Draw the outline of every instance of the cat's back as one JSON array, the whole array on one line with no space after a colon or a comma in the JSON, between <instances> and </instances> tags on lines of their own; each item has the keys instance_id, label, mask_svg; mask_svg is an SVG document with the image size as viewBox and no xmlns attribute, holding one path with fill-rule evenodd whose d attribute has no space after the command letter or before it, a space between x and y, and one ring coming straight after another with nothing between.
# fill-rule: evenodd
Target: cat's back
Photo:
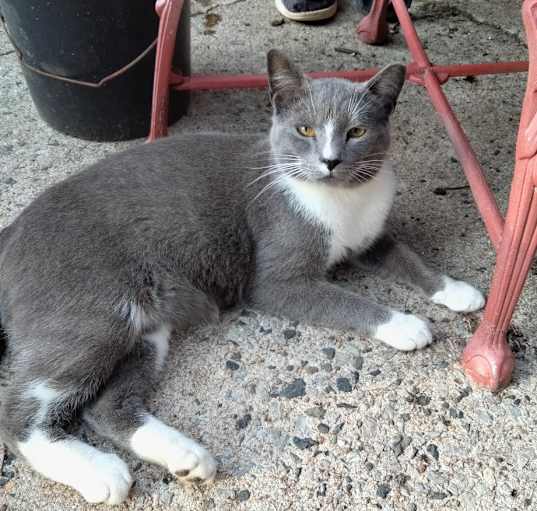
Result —
<instances>
[{"instance_id":1,"label":"cat's back","mask_svg":"<svg viewBox=\"0 0 537 511\"><path fill-rule=\"evenodd\" d=\"M115 216L129 211L134 214L141 209L168 212L169 208L187 207L190 211L206 207L209 200L215 207L240 201L245 173L252 157L262 146L261 137L254 135L245 135L214 133L194 133L164 138L149 144L141 144L102 159L43 192L21 213L14 223L29 222L35 225L49 220L56 223L60 221L68 222L74 218L94 221L97 214L102 221L109 215Z\"/></svg>"},{"instance_id":2,"label":"cat's back","mask_svg":"<svg viewBox=\"0 0 537 511\"><path fill-rule=\"evenodd\" d=\"M80 259L105 262L112 252L125 254L144 252L170 240L180 246L192 245L193 237L218 241L244 230L243 197L244 173L251 155L259 151L261 138L254 135L228 135L216 133L196 133L165 138L150 144L142 144L103 159L69 178L51 187L35 199L3 233L0 249L0 274L34 254L40 254L39 260L48 260L47 265L80 266Z\"/></svg>"}]
</instances>

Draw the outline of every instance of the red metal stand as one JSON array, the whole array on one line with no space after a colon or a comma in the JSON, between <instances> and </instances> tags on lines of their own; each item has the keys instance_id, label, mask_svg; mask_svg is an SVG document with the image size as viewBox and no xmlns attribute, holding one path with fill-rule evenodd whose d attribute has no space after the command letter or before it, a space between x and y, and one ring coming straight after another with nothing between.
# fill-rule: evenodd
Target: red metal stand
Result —
<instances>
[{"instance_id":1,"label":"red metal stand","mask_svg":"<svg viewBox=\"0 0 537 511\"><path fill-rule=\"evenodd\" d=\"M451 77L458 76L520 72L528 70L528 62L509 62L439 66L431 64L417 34L403 0L375 0L370 12L356 28L360 39L369 44L381 44L387 36L386 10L390 1L393 5L413 60L407 67L407 80L425 88L450 137L466 176L489 236L497 252L497 261L488 301L482 322L464 351L462 363L469 377L477 383L495 391L506 385L510 380L515 361L506 340L506 333L537 247L537 196L535 192L537 181L537 94L535 90L537 83L537 0L525 0L522 13L529 43L530 69L518 136L515 171L505 223L487 183L482 169L464 132L450 106L441 86ZM159 29L150 140L166 135L169 89L182 90L215 90L231 88L264 88L267 84L266 75L214 75L182 77L173 73L171 67L176 32L184 0L158 0L156 9L161 18ZM358 81L365 81L376 73L376 69L310 73L312 77L340 77Z\"/></svg>"}]
</instances>

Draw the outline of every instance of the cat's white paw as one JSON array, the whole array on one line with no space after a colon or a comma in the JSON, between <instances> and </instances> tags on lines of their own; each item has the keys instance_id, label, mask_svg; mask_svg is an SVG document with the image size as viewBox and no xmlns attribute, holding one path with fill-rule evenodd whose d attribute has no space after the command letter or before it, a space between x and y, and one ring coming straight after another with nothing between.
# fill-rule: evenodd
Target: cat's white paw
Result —
<instances>
[{"instance_id":1,"label":"cat's white paw","mask_svg":"<svg viewBox=\"0 0 537 511\"><path fill-rule=\"evenodd\" d=\"M127 497L133 482L127 466L119 457L114 454L104 453L99 452L92 461L94 462L78 475L80 481L74 485L88 503L104 503L110 505L117 505L123 502ZM76 470L78 467L71 466L69 470Z\"/></svg>"},{"instance_id":2,"label":"cat's white paw","mask_svg":"<svg viewBox=\"0 0 537 511\"><path fill-rule=\"evenodd\" d=\"M148 416L143 424L131 437L130 444L133 451L142 458L148 461L159 464L165 467L183 481L209 481L215 478L217 467L216 462L206 449L193 440L174 429L166 425L154 417Z\"/></svg>"},{"instance_id":3,"label":"cat's white paw","mask_svg":"<svg viewBox=\"0 0 537 511\"><path fill-rule=\"evenodd\" d=\"M119 457L114 454L102 452L91 446L73 438L52 441L44 431L34 430L26 441L18 443L18 449L34 469L52 480L68 485L76 490L90 503L103 503L111 505L118 505L126 499L133 482L127 466Z\"/></svg>"},{"instance_id":4,"label":"cat's white paw","mask_svg":"<svg viewBox=\"0 0 537 511\"><path fill-rule=\"evenodd\" d=\"M399 350L409 351L423 348L432 342L432 335L427 322L411 314L403 314L394 310L389 321L377 327L374 337Z\"/></svg>"},{"instance_id":5,"label":"cat's white paw","mask_svg":"<svg viewBox=\"0 0 537 511\"><path fill-rule=\"evenodd\" d=\"M472 312L482 309L485 303L485 298L481 292L466 282L453 279L447 276L443 276L444 288L433 295L431 299L434 303L443 305L456 312Z\"/></svg>"}]
</instances>

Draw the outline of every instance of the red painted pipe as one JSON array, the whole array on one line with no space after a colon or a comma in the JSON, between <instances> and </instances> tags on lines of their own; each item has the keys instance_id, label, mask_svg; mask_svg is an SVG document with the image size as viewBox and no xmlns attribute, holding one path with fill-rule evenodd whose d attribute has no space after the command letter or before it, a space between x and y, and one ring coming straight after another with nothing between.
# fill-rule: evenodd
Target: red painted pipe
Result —
<instances>
[{"instance_id":1,"label":"red painted pipe","mask_svg":"<svg viewBox=\"0 0 537 511\"><path fill-rule=\"evenodd\" d=\"M504 224L504 220L498 208L495 198L486 181L483 171L467 138L449 104L436 75L432 70L427 70L424 76L424 84L434 106L446 128L462 166L491 240L496 250L499 250Z\"/></svg>"},{"instance_id":2,"label":"red painted pipe","mask_svg":"<svg viewBox=\"0 0 537 511\"><path fill-rule=\"evenodd\" d=\"M230 75L194 75L184 78L177 75L172 79L172 87L176 90L189 91L204 90L221 90L230 88L239 89L249 88L260 89L267 87L267 76L250 74ZM435 73L446 74L450 77L457 77L475 75L500 74L518 72L524 72L528 70L528 62L522 61L510 62L431 66L431 68ZM313 78L321 78L332 77L343 78L355 81L365 81L373 76L378 71L377 67L363 70L333 71L306 73ZM416 63L407 64L407 76L420 73L421 69Z\"/></svg>"},{"instance_id":3,"label":"red painted pipe","mask_svg":"<svg viewBox=\"0 0 537 511\"><path fill-rule=\"evenodd\" d=\"M392 4L401 26L401 31L405 39L408 48L416 63L422 67L430 67L431 65L412 22L407 8L403 0L392 0Z\"/></svg>"}]
</instances>

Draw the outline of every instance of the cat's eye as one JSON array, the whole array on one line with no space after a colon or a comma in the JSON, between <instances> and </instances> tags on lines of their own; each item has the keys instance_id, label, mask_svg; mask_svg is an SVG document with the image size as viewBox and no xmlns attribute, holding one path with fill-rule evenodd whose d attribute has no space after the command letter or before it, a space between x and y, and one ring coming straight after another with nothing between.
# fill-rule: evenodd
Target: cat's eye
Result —
<instances>
[{"instance_id":1,"label":"cat's eye","mask_svg":"<svg viewBox=\"0 0 537 511\"><path fill-rule=\"evenodd\" d=\"M348 138L360 138L364 136L367 131L365 128L359 127L354 127L349 130L347 134Z\"/></svg>"},{"instance_id":2,"label":"cat's eye","mask_svg":"<svg viewBox=\"0 0 537 511\"><path fill-rule=\"evenodd\" d=\"M305 137L310 137L308 138L314 137L316 136L316 132L314 128L307 126L299 126L297 129L298 133Z\"/></svg>"}]
</instances>

